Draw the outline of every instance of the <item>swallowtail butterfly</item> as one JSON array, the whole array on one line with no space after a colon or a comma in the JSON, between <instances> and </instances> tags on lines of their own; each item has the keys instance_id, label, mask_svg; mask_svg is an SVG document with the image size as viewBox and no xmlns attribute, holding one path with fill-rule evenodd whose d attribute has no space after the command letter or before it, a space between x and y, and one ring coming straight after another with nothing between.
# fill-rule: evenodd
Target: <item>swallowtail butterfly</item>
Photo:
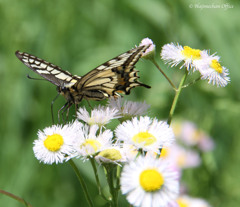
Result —
<instances>
[{"instance_id":1,"label":"swallowtail butterfly","mask_svg":"<svg viewBox=\"0 0 240 207\"><path fill-rule=\"evenodd\" d=\"M62 70L60 67L46 61L37 57L24 52L16 51L16 55L25 65L45 79L57 86L57 90L60 94L64 96L67 102L60 110L62 110L67 107L68 108L75 103L76 107L83 99L90 100L95 100L99 101L111 97L116 97L120 95L117 93L129 94L131 89L138 86L142 86L147 88L151 87L138 81L139 76L137 74L138 71L134 69L134 66L142 55L147 49L150 45L143 45L130 50L112 59L97 67L81 77L76 75L73 75L67 71Z\"/></svg>"}]
</instances>

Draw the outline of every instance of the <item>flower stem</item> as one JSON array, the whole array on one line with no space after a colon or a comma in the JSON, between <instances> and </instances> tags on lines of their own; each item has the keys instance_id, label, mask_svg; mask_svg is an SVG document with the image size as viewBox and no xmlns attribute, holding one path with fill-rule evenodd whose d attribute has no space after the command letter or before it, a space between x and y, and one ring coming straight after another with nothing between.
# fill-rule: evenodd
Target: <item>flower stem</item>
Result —
<instances>
[{"instance_id":1,"label":"flower stem","mask_svg":"<svg viewBox=\"0 0 240 207\"><path fill-rule=\"evenodd\" d=\"M0 194L3 194L9 197L18 201L23 204L27 207L32 207L32 205L27 202L23 199L11 193L0 189Z\"/></svg>"},{"instance_id":2,"label":"flower stem","mask_svg":"<svg viewBox=\"0 0 240 207\"><path fill-rule=\"evenodd\" d=\"M116 193L117 191L116 195L116 199L118 202L118 197L119 193L118 193L120 189L120 180L121 168L118 164L117 168L116 175L117 182L116 180Z\"/></svg>"},{"instance_id":3,"label":"flower stem","mask_svg":"<svg viewBox=\"0 0 240 207\"><path fill-rule=\"evenodd\" d=\"M89 193L86 185L77 167L72 159L70 159L69 162L75 173L76 174L80 184L82 186L85 196L90 207L93 207L93 203L89 195Z\"/></svg>"},{"instance_id":4,"label":"flower stem","mask_svg":"<svg viewBox=\"0 0 240 207\"><path fill-rule=\"evenodd\" d=\"M187 69L184 75L181 80L177 90L176 89L175 95L170 111L167 123L170 125L171 123L174 112L179 98L179 96L183 88L182 87L188 75L188 72Z\"/></svg>"},{"instance_id":5,"label":"flower stem","mask_svg":"<svg viewBox=\"0 0 240 207\"><path fill-rule=\"evenodd\" d=\"M96 161L92 158L90 158L90 161L95 175L95 179L98 187L99 195L103 197L105 200L109 201L104 195L102 192L102 190L99 178L98 173L95 162Z\"/></svg>"},{"instance_id":6,"label":"flower stem","mask_svg":"<svg viewBox=\"0 0 240 207\"><path fill-rule=\"evenodd\" d=\"M110 206L113 207L118 207L118 189L114 187L114 177L115 177L114 175L116 171L117 170L110 166L105 166L106 172L107 180L109 187L110 192L112 196L112 198Z\"/></svg>"},{"instance_id":7,"label":"flower stem","mask_svg":"<svg viewBox=\"0 0 240 207\"><path fill-rule=\"evenodd\" d=\"M172 86L174 90L177 90L176 86L175 86L165 73L163 71L157 63L153 57L151 60L153 63L162 74L167 80L171 86Z\"/></svg>"},{"instance_id":8,"label":"flower stem","mask_svg":"<svg viewBox=\"0 0 240 207\"><path fill-rule=\"evenodd\" d=\"M120 189L120 176L121 172L121 168L118 164L117 169L117 175L116 173L117 179L116 188L119 189Z\"/></svg>"}]
</instances>

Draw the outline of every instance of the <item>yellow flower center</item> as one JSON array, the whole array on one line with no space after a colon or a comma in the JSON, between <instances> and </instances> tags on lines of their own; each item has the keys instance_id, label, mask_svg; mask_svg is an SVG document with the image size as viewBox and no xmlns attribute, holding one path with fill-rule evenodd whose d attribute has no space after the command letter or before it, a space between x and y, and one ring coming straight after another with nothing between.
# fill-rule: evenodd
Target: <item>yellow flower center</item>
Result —
<instances>
[{"instance_id":1,"label":"yellow flower center","mask_svg":"<svg viewBox=\"0 0 240 207\"><path fill-rule=\"evenodd\" d=\"M177 162L178 166L182 167L183 166L185 165L186 161L186 156L182 154L180 154L177 159Z\"/></svg>"},{"instance_id":2,"label":"yellow flower center","mask_svg":"<svg viewBox=\"0 0 240 207\"><path fill-rule=\"evenodd\" d=\"M189 206L184 199L180 198L176 200L178 201L177 202L179 206L180 207L189 207Z\"/></svg>"},{"instance_id":3,"label":"yellow flower center","mask_svg":"<svg viewBox=\"0 0 240 207\"><path fill-rule=\"evenodd\" d=\"M200 59L201 57L201 53L200 55L201 50L197 49L192 49L192 48L188 46L184 46L184 51L183 49L182 54L187 58L196 59Z\"/></svg>"},{"instance_id":4,"label":"yellow flower center","mask_svg":"<svg viewBox=\"0 0 240 207\"><path fill-rule=\"evenodd\" d=\"M63 137L59 134L55 134L51 135L48 135L44 142L44 146L50 151L55 152L59 150L63 144L64 140L63 142Z\"/></svg>"},{"instance_id":5,"label":"yellow flower center","mask_svg":"<svg viewBox=\"0 0 240 207\"><path fill-rule=\"evenodd\" d=\"M201 138L201 134L202 136L201 132L196 130L196 131L193 132L192 139L196 142L198 142Z\"/></svg>"},{"instance_id":6,"label":"yellow flower center","mask_svg":"<svg viewBox=\"0 0 240 207\"><path fill-rule=\"evenodd\" d=\"M94 118L92 117L90 117L88 121L88 124L91 126L95 124L96 124L96 122Z\"/></svg>"},{"instance_id":7,"label":"yellow flower center","mask_svg":"<svg viewBox=\"0 0 240 207\"><path fill-rule=\"evenodd\" d=\"M151 192L156 191L160 189L164 183L164 179L161 173L156 170L158 169L154 169L154 168L152 169L148 169L141 172L139 179L141 187L146 191Z\"/></svg>"},{"instance_id":8,"label":"yellow flower center","mask_svg":"<svg viewBox=\"0 0 240 207\"><path fill-rule=\"evenodd\" d=\"M82 144L81 148L84 147L87 149L90 148L93 149L94 152L97 152L100 147L102 146L100 142L94 139L87 139L86 138L85 143ZM85 151L88 152L87 150Z\"/></svg>"},{"instance_id":9,"label":"yellow flower center","mask_svg":"<svg viewBox=\"0 0 240 207\"><path fill-rule=\"evenodd\" d=\"M133 137L132 140L133 141L136 143L143 143L144 141L144 146L148 146L152 144L157 140L155 136L154 136L150 133L147 131L145 132L140 132Z\"/></svg>"},{"instance_id":10,"label":"yellow flower center","mask_svg":"<svg viewBox=\"0 0 240 207\"><path fill-rule=\"evenodd\" d=\"M162 158L166 158L167 157L169 153L169 149L165 147L161 149L161 153L160 156Z\"/></svg>"},{"instance_id":11,"label":"yellow flower center","mask_svg":"<svg viewBox=\"0 0 240 207\"><path fill-rule=\"evenodd\" d=\"M173 123L172 125L173 127L172 128L174 132L175 137L177 137L181 135L182 129L182 125L179 123Z\"/></svg>"},{"instance_id":12,"label":"yellow flower center","mask_svg":"<svg viewBox=\"0 0 240 207\"><path fill-rule=\"evenodd\" d=\"M218 61L214 59L213 61L212 59L211 65L210 65L213 69L219 73L222 73L223 70L222 67Z\"/></svg>"},{"instance_id":13,"label":"yellow flower center","mask_svg":"<svg viewBox=\"0 0 240 207\"><path fill-rule=\"evenodd\" d=\"M118 151L120 150L112 149L108 149L101 151L99 154L99 156L101 156L114 161L116 160L120 160L122 157L120 152Z\"/></svg>"}]
</instances>

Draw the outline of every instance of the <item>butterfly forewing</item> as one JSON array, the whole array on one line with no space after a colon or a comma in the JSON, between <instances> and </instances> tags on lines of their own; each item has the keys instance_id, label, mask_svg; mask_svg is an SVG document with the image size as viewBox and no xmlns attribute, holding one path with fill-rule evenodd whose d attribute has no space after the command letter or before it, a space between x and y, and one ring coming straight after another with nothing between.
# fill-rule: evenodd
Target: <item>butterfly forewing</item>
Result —
<instances>
[{"instance_id":1,"label":"butterfly forewing","mask_svg":"<svg viewBox=\"0 0 240 207\"><path fill-rule=\"evenodd\" d=\"M67 71L62 70L60 67L48 62L44 60L24 52L22 52L16 51L16 56L28 67L32 70L37 73L44 78L51 82L57 86L61 86L62 87L67 85L71 86L75 84L80 78L80 77L73 76L72 74Z\"/></svg>"}]
</instances>

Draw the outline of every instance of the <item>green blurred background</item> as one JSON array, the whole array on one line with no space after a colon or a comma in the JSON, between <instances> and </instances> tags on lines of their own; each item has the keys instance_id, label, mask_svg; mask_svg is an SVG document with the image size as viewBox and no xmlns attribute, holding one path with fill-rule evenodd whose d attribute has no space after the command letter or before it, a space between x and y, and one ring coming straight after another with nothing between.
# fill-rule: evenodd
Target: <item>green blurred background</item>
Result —
<instances>
[{"instance_id":1,"label":"green blurred background","mask_svg":"<svg viewBox=\"0 0 240 207\"><path fill-rule=\"evenodd\" d=\"M134 47L145 37L151 38L157 46L156 56L159 63L174 82L178 83L183 71L167 68L159 58L160 49L165 43L175 42L195 48L204 49L210 49L211 53L217 52L221 57L222 64L230 70L231 83L225 88L218 88L210 85L205 81L201 81L195 85L184 90L181 95L179 104L176 110L176 117L192 121L212 136L216 143L216 148L211 155L205 157L204 165L193 170L188 170L184 175L184 180L188 187L190 195L204 198L216 207L232 207L239 206L240 200L240 152L240 104L240 75L239 71L240 59L240 23L239 19L240 9L239 0L234 1L228 0L197 1L193 0L166 1L154 0L121 0L117 1L103 0L94 1L72 0L45 1L41 0L0 0L0 78L1 101L0 110L0 188L13 193L27 200L34 206L49 206L53 207L78 206L87 206L82 190L79 186L74 173L68 164L62 164L50 166L41 164L35 159L32 149L32 143L36 136L37 131L51 124L50 103L56 95L55 87L44 81L33 81L26 78L27 73L34 77L38 77L19 61L14 54L16 50L26 51L60 66L74 74L82 75L111 58ZM149 61L141 61L136 65L140 71L141 81L153 87L149 90L142 88L134 89L127 99L141 101L145 100L151 107L151 116L156 116L160 119L167 119L174 93L166 81ZM97 206L106 206L98 196L91 169L87 163L79 165ZM0 206L24 206L9 198L0 194ZM228 5L234 8L203 9L195 8L196 5L213 5L221 6ZM64 104L64 100L61 96L55 103L55 110ZM120 206L126 206L123 197ZM87 104L83 101L82 105Z\"/></svg>"}]
</instances>

